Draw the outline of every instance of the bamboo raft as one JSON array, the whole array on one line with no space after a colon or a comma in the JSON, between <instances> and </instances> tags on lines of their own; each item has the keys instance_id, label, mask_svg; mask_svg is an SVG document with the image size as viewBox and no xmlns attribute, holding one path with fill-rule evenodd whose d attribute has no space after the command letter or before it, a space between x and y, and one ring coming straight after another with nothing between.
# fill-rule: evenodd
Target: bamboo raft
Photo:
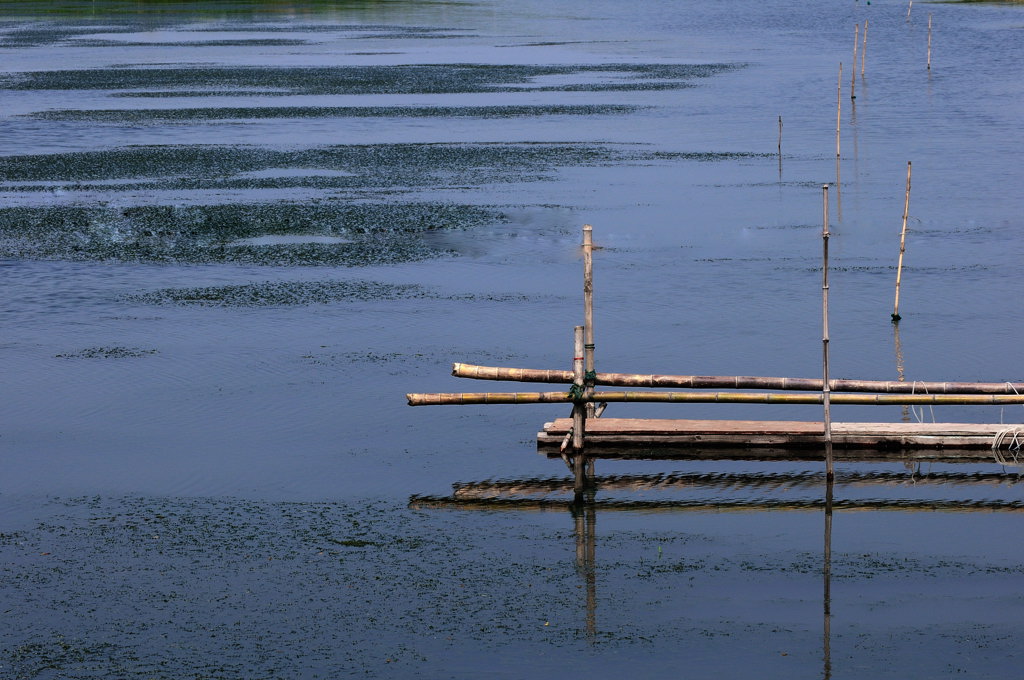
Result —
<instances>
[{"instance_id":1,"label":"bamboo raft","mask_svg":"<svg viewBox=\"0 0 1024 680\"><path fill-rule=\"evenodd\" d=\"M570 403L573 417L547 422L537 436L538 453L565 461L575 475L575 502L581 503L591 483L594 459L773 460L825 461L827 478L834 477L833 460L870 461L994 462L1005 465L1024 465L1024 425L953 423L831 422L830 404L883 405L999 405L1024 404L1024 382L972 382L830 379L828 367L828 233L827 190L824 186L823 347L824 369L821 379L754 376L718 376L597 373L594 358L592 254L592 227L583 226L584 284L584 325L575 327L572 370L493 367L454 363L451 374L456 377L480 380L562 384L569 386L561 391L454 393L411 393L406 395L411 406ZM825 421L677 420L673 419L601 418L608 402L823 404ZM641 389L597 391L597 386Z\"/></svg>"}]
</instances>

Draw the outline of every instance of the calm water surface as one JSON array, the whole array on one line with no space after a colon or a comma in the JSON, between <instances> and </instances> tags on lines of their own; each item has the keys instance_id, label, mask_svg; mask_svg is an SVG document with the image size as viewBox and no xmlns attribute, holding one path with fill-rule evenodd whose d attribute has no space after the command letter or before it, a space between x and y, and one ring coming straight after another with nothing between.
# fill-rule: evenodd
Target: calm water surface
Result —
<instances>
[{"instance_id":1,"label":"calm water surface","mask_svg":"<svg viewBox=\"0 0 1024 680\"><path fill-rule=\"evenodd\" d=\"M0 534L5 618L19 622L1 634L3 677L479 677L548 677L575 669L603 678L641 669L653 678L687 668L694 677L1005 677L1020 665L1012 627L1024 611L1018 528L1016 467L841 468L831 540L830 619L823 596L823 484L816 466L745 463L607 464L606 505L578 518L563 509L565 468L534 454L536 430L567 410L553 406L408 409L404 393L496 389L449 377L451 362L547 368L569 366L572 326L582 321L580 225L594 224L597 361L601 371L814 376L821 371L821 185L830 183L832 376L895 379L898 341L907 380L1024 380L1018 356L1022 283L1022 6L1012 3L914 4L847 2L808 6L791 2L493 2L467 3L198 4L151 10L99 3L0 3L0 276L0 364L7 395L0 423ZM837 420L1021 422L1021 408L949 407L907 415L898 407L835 408ZM614 406L609 415L802 419L821 417L811 406ZM473 512L409 505L410 496L443 496L485 480L517 488L534 504ZM914 168L898 339L890 322L908 160ZM849 98L854 25L867 22L867 52ZM841 83L841 160L835 158L837 83ZM648 503L646 511L622 511L614 502ZM926 69L929 13L933 21L931 69ZM685 501L671 513L651 502ZM889 508L848 512L865 501Z\"/></svg>"}]
</instances>

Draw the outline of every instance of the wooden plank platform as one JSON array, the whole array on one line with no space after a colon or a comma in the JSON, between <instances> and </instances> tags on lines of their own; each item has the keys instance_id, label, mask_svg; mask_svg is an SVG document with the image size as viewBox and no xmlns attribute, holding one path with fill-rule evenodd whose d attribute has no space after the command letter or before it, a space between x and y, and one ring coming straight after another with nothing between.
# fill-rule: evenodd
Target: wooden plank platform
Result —
<instances>
[{"instance_id":1,"label":"wooden plank platform","mask_svg":"<svg viewBox=\"0 0 1024 680\"><path fill-rule=\"evenodd\" d=\"M595 458L764 459L818 460L822 457L824 425L820 422L646 419L601 418L588 420L586 424L586 454ZM993 442L997 436L1016 426L1001 424L942 423L859 423L837 422L832 424L833 447L839 460L888 460L895 453L903 454L899 459L994 461ZM538 452L558 457L560 446L572 424L572 419L563 418L545 424L543 431L538 433Z\"/></svg>"}]
</instances>

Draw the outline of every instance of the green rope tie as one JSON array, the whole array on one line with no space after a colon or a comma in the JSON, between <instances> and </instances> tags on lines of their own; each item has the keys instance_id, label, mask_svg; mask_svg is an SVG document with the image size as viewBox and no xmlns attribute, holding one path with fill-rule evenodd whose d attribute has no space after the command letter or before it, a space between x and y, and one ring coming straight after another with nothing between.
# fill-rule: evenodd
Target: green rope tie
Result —
<instances>
[{"instance_id":1,"label":"green rope tie","mask_svg":"<svg viewBox=\"0 0 1024 680\"><path fill-rule=\"evenodd\" d=\"M586 371L583 379L587 382L592 383L596 381L597 375L596 371Z\"/></svg>"},{"instance_id":2,"label":"green rope tie","mask_svg":"<svg viewBox=\"0 0 1024 680\"><path fill-rule=\"evenodd\" d=\"M584 396L584 390L583 386L579 385L573 384L570 388L567 395L574 403L582 401Z\"/></svg>"}]
</instances>

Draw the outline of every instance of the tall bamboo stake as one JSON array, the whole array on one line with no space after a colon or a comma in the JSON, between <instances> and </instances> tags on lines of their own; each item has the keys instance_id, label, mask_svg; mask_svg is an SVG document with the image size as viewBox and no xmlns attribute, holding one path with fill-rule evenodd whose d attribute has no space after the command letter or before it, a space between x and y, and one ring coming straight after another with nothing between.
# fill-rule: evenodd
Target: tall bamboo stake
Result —
<instances>
[{"instance_id":1,"label":"tall bamboo stake","mask_svg":"<svg viewBox=\"0 0 1024 680\"><path fill-rule=\"evenodd\" d=\"M823 388L822 379L760 376L713 376L607 373L597 372L595 383L604 386L703 389L755 389L809 391L820 392ZM830 390L833 394L840 392L913 393L942 394L1007 394L1024 393L1024 382L963 382L915 381L911 384L904 381L841 379L830 379ZM455 363L452 370L452 376L481 380L571 384L575 379L571 370L494 367Z\"/></svg>"},{"instance_id":2,"label":"tall bamboo stake","mask_svg":"<svg viewBox=\"0 0 1024 680\"><path fill-rule=\"evenodd\" d=\"M828 263L829 220L828 205L828 185L823 185L823 276L822 287L823 309L823 377L822 401L824 409L824 435L826 462L826 477L828 481L834 478L830 406L829 352L828 296L829 292L828 275L829 268Z\"/></svg>"},{"instance_id":3,"label":"tall bamboo stake","mask_svg":"<svg viewBox=\"0 0 1024 680\"><path fill-rule=\"evenodd\" d=\"M864 77L866 57L866 49L868 26L868 20L865 20L864 25L863 37L863 41L861 53L861 77Z\"/></svg>"},{"instance_id":4,"label":"tall bamboo stake","mask_svg":"<svg viewBox=\"0 0 1024 680\"><path fill-rule=\"evenodd\" d=\"M839 64L839 82L837 90L837 112L836 135L836 157L840 158L840 135L841 113L842 69L842 63Z\"/></svg>"},{"instance_id":5,"label":"tall bamboo stake","mask_svg":"<svg viewBox=\"0 0 1024 680\"><path fill-rule=\"evenodd\" d=\"M911 187L911 162L908 160L905 199L905 203L902 220L902 225L900 241L900 249L898 261L894 306L894 310L891 316L893 323L898 323L901 318L899 314L899 304L901 280L903 262L905 250L905 240L909 207L909 202Z\"/></svg>"},{"instance_id":6,"label":"tall bamboo stake","mask_svg":"<svg viewBox=\"0 0 1024 680\"><path fill-rule=\"evenodd\" d=\"M595 347L595 339L593 323L593 262L592 253L593 249L592 226L586 223L583 228L584 284L584 322L585 342L584 346L585 368L585 388L587 396L592 395L594 387L595 365L594 353ZM594 416L594 406L592 402L588 402L588 416Z\"/></svg>"},{"instance_id":7,"label":"tall bamboo stake","mask_svg":"<svg viewBox=\"0 0 1024 680\"><path fill-rule=\"evenodd\" d=\"M851 71L850 96L851 99L856 99L855 91L857 58L858 54L859 38L859 24L855 24L855 35L853 51L853 57Z\"/></svg>"},{"instance_id":8,"label":"tall bamboo stake","mask_svg":"<svg viewBox=\"0 0 1024 680\"><path fill-rule=\"evenodd\" d=\"M930 72L931 55L932 35L932 15L933 14L929 13L928 18L928 27L927 50L927 68Z\"/></svg>"}]
</instances>

